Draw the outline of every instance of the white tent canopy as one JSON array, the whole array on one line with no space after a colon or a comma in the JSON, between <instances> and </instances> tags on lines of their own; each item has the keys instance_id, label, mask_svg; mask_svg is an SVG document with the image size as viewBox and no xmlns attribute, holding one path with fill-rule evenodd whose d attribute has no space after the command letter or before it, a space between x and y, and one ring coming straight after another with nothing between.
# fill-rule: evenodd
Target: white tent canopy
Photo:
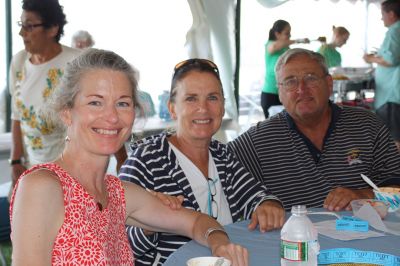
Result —
<instances>
[{"instance_id":1,"label":"white tent canopy","mask_svg":"<svg viewBox=\"0 0 400 266\"><path fill-rule=\"evenodd\" d=\"M234 56L235 46L235 25L234 27L236 1L230 0L220 0L216 1L200 0L188 0L193 18L193 23L191 28L188 32L186 38L186 47L190 58L198 57L213 60L219 66L220 74L224 90L226 102L226 109L231 118L237 118L237 110L235 101L233 80L236 61Z\"/></svg>"}]
</instances>

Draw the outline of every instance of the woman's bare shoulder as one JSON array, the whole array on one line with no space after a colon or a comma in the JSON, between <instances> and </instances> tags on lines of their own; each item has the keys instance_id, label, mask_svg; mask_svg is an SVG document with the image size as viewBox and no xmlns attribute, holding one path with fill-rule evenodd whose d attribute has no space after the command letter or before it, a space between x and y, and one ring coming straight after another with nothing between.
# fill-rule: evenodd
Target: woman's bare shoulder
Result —
<instances>
[{"instance_id":1,"label":"woman's bare shoulder","mask_svg":"<svg viewBox=\"0 0 400 266\"><path fill-rule=\"evenodd\" d=\"M54 199L54 195L62 193L62 190L58 176L50 170L41 168L43 169L38 169L31 172L23 176L20 181L17 188L18 192L17 195L21 193L25 194L29 194L33 196L39 196L45 198Z\"/></svg>"}]
</instances>

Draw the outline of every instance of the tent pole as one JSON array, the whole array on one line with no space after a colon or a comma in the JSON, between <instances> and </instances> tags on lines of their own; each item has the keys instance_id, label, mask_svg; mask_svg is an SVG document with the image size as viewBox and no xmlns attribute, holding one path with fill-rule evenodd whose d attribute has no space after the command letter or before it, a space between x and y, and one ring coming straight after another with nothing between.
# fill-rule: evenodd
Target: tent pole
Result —
<instances>
[{"instance_id":1,"label":"tent pole","mask_svg":"<svg viewBox=\"0 0 400 266\"><path fill-rule=\"evenodd\" d=\"M4 89L4 95L0 97L5 97L6 99L6 103L5 132L7 132L11 131L11 97L9 93L9 83L8 85L9 79L8 77L9 73L9 69L12 56L12 35L11 18L12 14L11 10L12 10L11 0L6 0L5 3L5 17L4 19L6 31L6 44L5 42L6 50L6 58L7 80L7 87L5 91Z\"/></svg>"},{"instance_id":2,"label":"tent pole","mask_svg":"<svg viewBox=\"0 0 400 266\"><path fill-rule=\"evenodd\" d=\"M236 0L235 22L235 63L234 84L234 93L236 104L237 111L239 111L239 82L240 62L240 25L241 5L241 0Z\"/></svg>"}]
</instances>

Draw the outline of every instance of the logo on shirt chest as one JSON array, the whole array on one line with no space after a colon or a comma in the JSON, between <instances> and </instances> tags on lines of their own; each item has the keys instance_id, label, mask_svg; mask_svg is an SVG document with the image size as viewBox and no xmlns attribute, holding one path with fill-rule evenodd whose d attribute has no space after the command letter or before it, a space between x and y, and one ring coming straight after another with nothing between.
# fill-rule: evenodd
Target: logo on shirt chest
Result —
<instances>
[{"instance_id":1,"label":"logo on shirt chest","mask_svg":"<svg viewBox=\"0 0 400 266\"><path fill-rule=\"evenodd\" d=\"M347 154L347 161L349 165L360 164L362 163L360 152L360 150L356 149L351 149Z\"/></svg>"}]
</instances>

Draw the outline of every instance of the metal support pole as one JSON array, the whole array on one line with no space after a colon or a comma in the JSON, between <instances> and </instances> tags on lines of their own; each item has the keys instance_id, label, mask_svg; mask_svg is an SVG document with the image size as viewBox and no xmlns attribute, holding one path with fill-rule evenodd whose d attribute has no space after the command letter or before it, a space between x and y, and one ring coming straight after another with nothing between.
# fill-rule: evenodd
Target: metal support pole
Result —
<instances>
[{"instance_id":1,"label":"metal support pole","mask_svg":"<svg viewBox=\"0 0 400 266\"><path fill-rule=\"evenodd\" d=\"M234 83L234 93L236 104L237 109L239 112L239 84L240 64L240 25L241 5L241 0L237 0L236 6L235 19L235 59L236 64L235 66Z\"/></svg>"},{"instance_id":2,"label":"metal support pole","mask_svg":"<svg viewBox=\"0 0 400 266\"><path fill-rule=\"evenodd\" d=\"M6 99L6 119L5 117L6 123L6 132L12 131L11 130L11 118L10 120L11 112L11 97L8 90L9 86L9 72L10 64L12 56L12 28L11 24L12 12L11 0L5 0L5 17L6 39L6 58L7 80L7 87L5 91L4 92L4 96Z\"/></svg>"}]
</instances>

